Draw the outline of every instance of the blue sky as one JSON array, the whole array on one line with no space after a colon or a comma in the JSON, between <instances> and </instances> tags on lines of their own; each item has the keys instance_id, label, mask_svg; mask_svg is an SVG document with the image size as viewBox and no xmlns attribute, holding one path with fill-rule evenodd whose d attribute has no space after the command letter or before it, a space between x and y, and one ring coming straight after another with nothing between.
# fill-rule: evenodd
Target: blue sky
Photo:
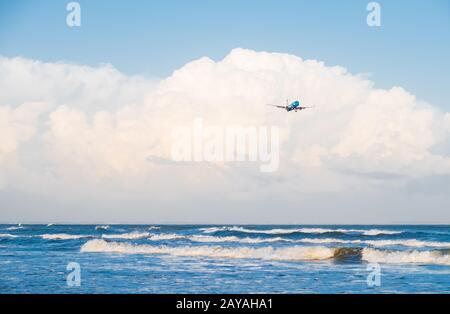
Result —
<instances>
[{"instance_id":1,"label":"blue sky","mask_svg":"<svg viewBox=\"0 0 450 314\"><path fill-rule=\"evenodd\" d=\"M9 57L20 55L25 57L48 61L66 61L82 64L95 65L109 62L122 72L129 74L142 74L152 77L165 77L187 62L206 55L216 60L223 58L232 48L241 47L250 49L291 53L306 59L310 58L324 61L328 65L342 65L354 73L368 73L378 87L402 86L417 96L446 110L450 108L450 3L444 0L428 1L381 1L382 28L369 28L366 24L366 6L369 1L352 0L348 1L270 1L266 0L188 1L175 0L155 1L79 1L82 11L82 28L68 28L65 23L67 13L65 6L69 1L0 0L0 54Z\"/></svg>"}]
</instances>

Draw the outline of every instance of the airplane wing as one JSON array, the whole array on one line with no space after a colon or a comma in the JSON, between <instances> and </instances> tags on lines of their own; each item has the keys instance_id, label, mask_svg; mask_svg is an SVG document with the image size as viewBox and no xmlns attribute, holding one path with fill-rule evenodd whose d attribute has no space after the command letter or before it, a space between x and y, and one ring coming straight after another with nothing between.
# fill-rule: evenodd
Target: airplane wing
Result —
<instances>
[{"instance_id":1,"label":"airplane wing","mask_svg":"<svg viewBox=\"0 0 450 314\"><path fill-rule=\"evenodd\" d=\"M285 106L281 106L277 105L268 104L268 106L273 106L279 108L286 109L286 107Z\"/></svg>"},{"instance_id":2,"label":"airplane wing","mask_svg":"<svg viewBox=\"0 0 450 314\"><path fill-rule=\"evenodd\" d=\"M314 106L304 107L306 106L300 106L302 107L298 107L294 109L295 111L307 109L312 108L314 108Z\"/></svg>"}]
</instances>

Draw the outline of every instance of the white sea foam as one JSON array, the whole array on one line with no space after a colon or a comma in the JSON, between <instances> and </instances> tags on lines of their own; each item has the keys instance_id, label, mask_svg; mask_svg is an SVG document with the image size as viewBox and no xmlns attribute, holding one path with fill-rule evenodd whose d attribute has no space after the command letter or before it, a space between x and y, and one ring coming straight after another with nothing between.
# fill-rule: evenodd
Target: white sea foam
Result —
<instances>
[{"instance_id":1,"label":"white sea foam","mask_svg":"<svg viewBox=\"0 0 450 314\"><path fill-rule=\"evenodd\" d=\"M341 244L368 244L368 245L381 247L386 246L392 246L396 245L408 247L432 247L445 248L450 247L450 242L422 241L414 239L396 240L347 240L332 238L317 238L301 239L297 240L282 238L280 237L264 239L262 238L248 238L226 237L210 237L210 241L205 240L204 242L219 242L228 241L233 242L252 243L275 242L281 241L290 242L298 242L320 244L340 243ZM208 237L207 235L202 237ZM202 240L200 237L200 241Z\"/></svg>"},{"instance_id":2,"label":"white sea foam","mask_svg":"<svg viewBox=\"0 0 450 314\"><path fill-rule=\"evenodd\" d=\"M19 226L12 226L5 229L8 230L17 230L22 229L25 227Z\"/></svg>"},{"instance_id":3,"label":"white sea foam","mask_svg":"<svg viewBox=\"0 0 450 314\"><path fill-rule=\"evenodd\" d=\"M0 237L4 237L4 238L8 237L9 238L13 238L18 237L18 236L10 234L0 234Z\"/></svg>"},{"instance_id":4,"label":"white sea foam","mask_svg":"<svg viewBox=\"0 0 450 314\"><path fill-rule=\"evenodd\" d=\"M157 230L161 228L157 226L156 226L151 226L147 229L150 230Z\"/></svg>"},{"instance_id":5,"label":"white sea foam","mask_svg":"<svg viewBox=\"0 0 450 314\"><path fill-rule=\"evenodd\" d=\"M189 237L189 240L197 242L204 242L208 243L208 242L212 243L223 242L239 242L240 238L233 236L218 237L205 235L195 235Z\"/></svg>"},{"instance_id":6,"label":"white sea foam","mask_svg":"<svg viewBox=\"0 0 450 314\"><path fill-rule=\"evenodd\" d=\"M205 233L212 233L220 231L227 231L229 227L211 227L207 228L201 228L199 229Z\"/></svg>"},{"instance_id":7,"label":"white sea foam","mask_svg":"<svg viewBox=\"0 0 450 314\"><path fill-rule=\"evenodd\" d=\"M349 244L353 244L362 243L362 241L360 240L346 240L330 238L325 238L321 239L316 238L312 238L310 239L301 239L296 241L300 242L309 243L320 244L339 243Z\"/></svg>"},{"instance_id":8,"label":"white sea foam","mask_svg":"<svg viewBox=\"0 0 450 314\"><path fill-rule=\"evenodd\" d=\"M239 238L235 236L229 236L219 237L203 235L196 235L188 237L190 240L198 242L228 242L251 243L280 242L294 242L318 244L329 244L333 243L348 244L368 244L368 245L381 247L398 245L408 247L438 247L443 248L450 247L450 242L421 241L416 239L398 240L348 240L332 238L314 238L300 239L296 240L278 237L274 238Z\"/></svg>"},{"instance_id":9,"label":"white sea foam","mask_svg":"<svg viewBox=\"0 0 450 314\"><path fill-rule=\"evenodd\" d=\"M340 233L360 233L364 235L372 236L384 234L388 235L399 234L403 232L399 231L386 230L372 229L367 230L361 229L349 229L313 228L296 228L284 229L280 228L263 230L265 229L250 229L238 226L234 226L230 227L226 226L218 227L201 228L200 230L206 233L213 233L221 231L231 231L247 233L266 234L280 234L303 233L316 233L314 234L333 233L337 232Z\"/></svg>"},{"instance_id":10,"label":"white sea foam","mask_svg":"<svg viewBox=\"0 0 450 314\"><path fill-rule=\"evenodd\" d=\"M414 239L409 239L405 240L384 240L364 241L364 243L375 246L387 246L398 245L412 247L439 247L443 248L450 247L450 243L448 242L426 241L422 241Z\"/></svg>"},{"instance_id":11,"label":"white sea foam","mask_svg":"<svg viewBox=\"0 0 450 314\"><path fill-rule=\"evenodd\" d=\"M92 237L88 235L81 235L63 234L44 234L40 236L44 239L51 240L65 240L78 239Z\"/></svg>"},{"instance_id":12,"label":"white sea foam","mask_svg":"<svg viewBox=\"0 0 450 314\"><path fill-rule=\"evenodd\" d=\"M450 254L445 254L439 251L390 251L380 250L369 248L364 248L362 252L362 259L369 262L376 263L386 263L399 264L410 263L429 264L446 265L450 265Z\"/></svg>"},{"instance_id":13,"label":"white sea foam","mask_svg":"<svg viewBox=\"0 0 450 314\"><path fill-rule=\"evenodd\" d=\"M301 228L297 230L299 231L297 232L306 233L315 233L319 234L326 233L339 232L343 232L343 233L347 231L348 230L342 231L341 229L339 230L334 229L318 228Z\"/></svg>"},{"instance_id":14,"label":"white sea foam","mask_svg":"<svg viewBox=\"0 0 450 314\"><path fill-rule=\"evenodd\" d=\"M247 233L251 233L270 234L289 234L298 232L302 232L303 228L299 229L272 229L266 230L252 229L248 229L241 227L232 227L228 230L233 231L235 231Z\"/></svg>"},{"instance_id":15,"label":"white sea foam","mask_svg":"<svg viewBox=\"0 0 450 314\"><path fill-rule=\"evenodd\" d=\"M218 242L228 242L251 243L265 243L285 241L288 242L292 242L292 240L288 239L284 239L280 237L272 238L252 238L248 237L244 238L240 238L235 236L228 236L220 237L201 235L188 236L189 240L197 242L213 242L211 243Z\"/></svg>"},{"instance_id":16,"label":"white sea foam","mask_svg":"<svg viewBox=\"0 0 450 314\"><path fill-rule=\"evenodd\" d=\"M153 241L170 240L186 238L184 236L175 234L152 234L149 239Z\"/></svg>"},{"instance_id":17,"label":"white sea foam","mask_svg":"<svg viewBox=\"0 0 450 314\"><path fill-rule=\"evenodd\" d=\"M403 232L401 231L383 230L376 229L372 229L370 230L355 230L355 232L361 232L362 234L372 236L384 234L387 235L400 234Z\"/></svg>"},{"instance_id":18,"label":"white sea foam","mask_svg":"<svg viewBox=\"0 0 450 314\"><path fill-rule=\"evenodd\" d=\"M247 247L233 248L228 248L217 246L195 246L173 247L161 246L139 245L134 245L126 243L109 242L99 239L87 241L81 248L81 252L101 252L131 254L166 254L178 256L198 256L218 258L249 258L271 260L322 260L332 258L336 252L334 248L314 246L316 247L300 247L274 248L270 247L254 248Z\"/></svg>"},{"instance_id":19,"label":"white sea foam","mask_svg":"<svg viewBox=\"0 0 450 314\"><path fill-rule=\"evenodd\" d=\"M226 236L220 237L218 236L200 235L185 236L176 234L154 234L148 239L155 241L165 240L169 240L186 239L194 242L217 243L224 242L251 243L265 243L285 241L286 242L293 242L293 240L288 239L284 239L280 237L272 238L252 238L248 237L244 238L240 238L235 236Z\"/></svg>"},{"instance_id":20,"label":"white sea foam","mask_svg":"<svg viewBox=\"0 0 450 314\"><path fill-rule=\"evenodd\" d=\"M229 227L225 226L223 227L219 227L201 228L200 230L206 233L213 233L221 231L231 231L247 233L271 234L289 234L298 232L311 233L319 233L326 232L327 229L315 228L306 228L284 229L279 228L265 230L263 229L250 229L242 227L236 226Z\"/></svg>"},{"instance_id":21,"label":"white sea foam","mask_svg":"<svg viewBox=\"0 0 450 314\"><path fill-rule=\"evenodd\" d=\"M104 234L103 233L102 238L113 239L140 239L149 237L151 235L147 232L130 232L132 233L114 234Z\"/></svg>"},{"instance_id":22,"label":"white sea foam","mask_svg":"<svg viewBox=\"0 0 450 314\"><path fill-rule=\"evenodd\" d=\"M358 233L369 236L373 236L385 234L386 235L400 234L403 231L382 230L378 229L371 229L367 230L363 229L341 229L343 228L335 229L329 229L315 228L309 229L304 227L302 232L307 233L331 233L335 232L340 233Z\"/></svg>"},{"instance_id":23,"label":"white sea foam","mask_svg":"<svg viewBox=\"0 0 450 314\"><path fill-rule=\"evenodd\" d=\"M394 240L348 240L332 238L316 238L298 239L298 240L279 237L269 238L251 238L249 237L241 238L234 236L221 236L199 235L186 236L174 234L159 234L157 235L152 235L149 239L154 241L165 240L187 239L195 242L216 243L225 242L248 243L248 244L255 243L262 243L281 242L323 244L339 243L342 244L365 244L378 247L399 245L407 247L439 247L443 248L450 247L450 242L421 241L416 239Z\"/></svg>"},{"instance_id":24,"label":"white sea foam","mask_svg":"<svg viewBox=\"0 0 450 314\"><path fill-rule=\"evenodd\" d=\"M297 241L302 242L320 244L332 243L355 244L368 244L368 245L381 247L386 246L392 246L397 245L409 247L438 247L443 248L450 247L450 242L423 241L418 240L414 239L394 240L347 240L330 238L318 239L314 238L312 239L301 239Z\"/></svg>"}]
</instances>

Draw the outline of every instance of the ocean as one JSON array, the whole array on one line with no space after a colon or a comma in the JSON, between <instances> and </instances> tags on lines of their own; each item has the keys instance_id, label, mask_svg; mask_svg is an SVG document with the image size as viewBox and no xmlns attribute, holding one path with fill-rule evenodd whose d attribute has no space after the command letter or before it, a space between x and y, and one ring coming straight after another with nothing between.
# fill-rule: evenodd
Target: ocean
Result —
<instances>
[{"instance_id":1,"label":"ocean","mask_svg":"<svg viewBox=\"0 0 450 314\"><path fill-rule=\"evenodd\" d=\"M415 225L325 225L151 225L0 225L0 293L257 293L450 293L450 225L421 226Z\"/></svg>"}]
</instances>

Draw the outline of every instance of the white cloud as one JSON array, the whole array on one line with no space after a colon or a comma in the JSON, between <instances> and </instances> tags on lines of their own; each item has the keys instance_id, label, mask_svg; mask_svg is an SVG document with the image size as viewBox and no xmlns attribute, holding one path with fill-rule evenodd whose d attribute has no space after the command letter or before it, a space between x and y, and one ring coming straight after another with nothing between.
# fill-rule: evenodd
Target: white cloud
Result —
<instances>
[{"instance_id":1,"label":"white cloud","mask_svg":"<svg viewBox=\"0 0 450 314\"><path fill-rule=\"evenodd\" d=\"M0 107L0 160L8 154L16 151L20 143L24 142L30 139L36 133L35 123L40 110L42 108L42 104L36 103L26 103L16 108L12 108L8 106L4 106Z\"/></svg>"},{"instance_id":2,"label":"white cloud","mask_svg":"<svg viewBox=\"0 0 450 314\"><path fill-rule=\"evenodd\" d=\"M0 101L0 105L12 105L16 106L28 101L44 101L53 106L58 106L64 104L90 112L105 109L110 110L131 103L135 103L141 100L144 93L152 88L156 82L152 79L147 79L137 76L128 76L121 73L109 64L105 64L96 68L79 65L63 63L47 63L18 57L14 58L7 58L0 56Z\"/></svg>"},{"instance_id":3,"label":"white cloud","mask_svg":"<svg viewBox=\"0 0 450 314\"><path fill-rule=\"evenodd\" d=\"M418 178L450 174L450 156L436 152L435 147L445 147L449 152L450 114L440 112L437 108L418 100L400 87L383 90L374 88L374 84L361 76L351 74L341 67L330 67L313 60L304 60L292 55L235 49L221 61L216 62L206 57L189 63L164 80L157 81L123 75L108 64L97 68L59 63L44 63L21 58L0 58L0 98L0 172L7 173L9 184L32 193L51 195L57 191L63 195L88 192L99 197L105 193L112 193L117 197L130 197L156 200L164 204L165 200L190 200L195 204L206 200L220 201L222 196L210 197L214 192L227 191L234 194L223 200L225 205L246 202L272 195L292 204L328 193L345 196L355 189L367 193L381 191L387 187L399 189ZM280 126L281 146L280 171L270 174L261 174L257 165L216 164L178 165L162 161L170 159L172 128L184 125L191 126L195 117L201 117L206 125L276 125ZM286 99L297 99L316 108L296 113L289 113L265 105L269 103L284 103ZM21 171L6 171L1 160L13 153ZM22 163L19 146L25 147L26 154L33 154L34 162ZM41 105L32 105L30 101L39 101ZM38 124L38 114L45 123ZM40 184L43 180L47 185L44 189Z\"/></svg>"}]
</instances>

